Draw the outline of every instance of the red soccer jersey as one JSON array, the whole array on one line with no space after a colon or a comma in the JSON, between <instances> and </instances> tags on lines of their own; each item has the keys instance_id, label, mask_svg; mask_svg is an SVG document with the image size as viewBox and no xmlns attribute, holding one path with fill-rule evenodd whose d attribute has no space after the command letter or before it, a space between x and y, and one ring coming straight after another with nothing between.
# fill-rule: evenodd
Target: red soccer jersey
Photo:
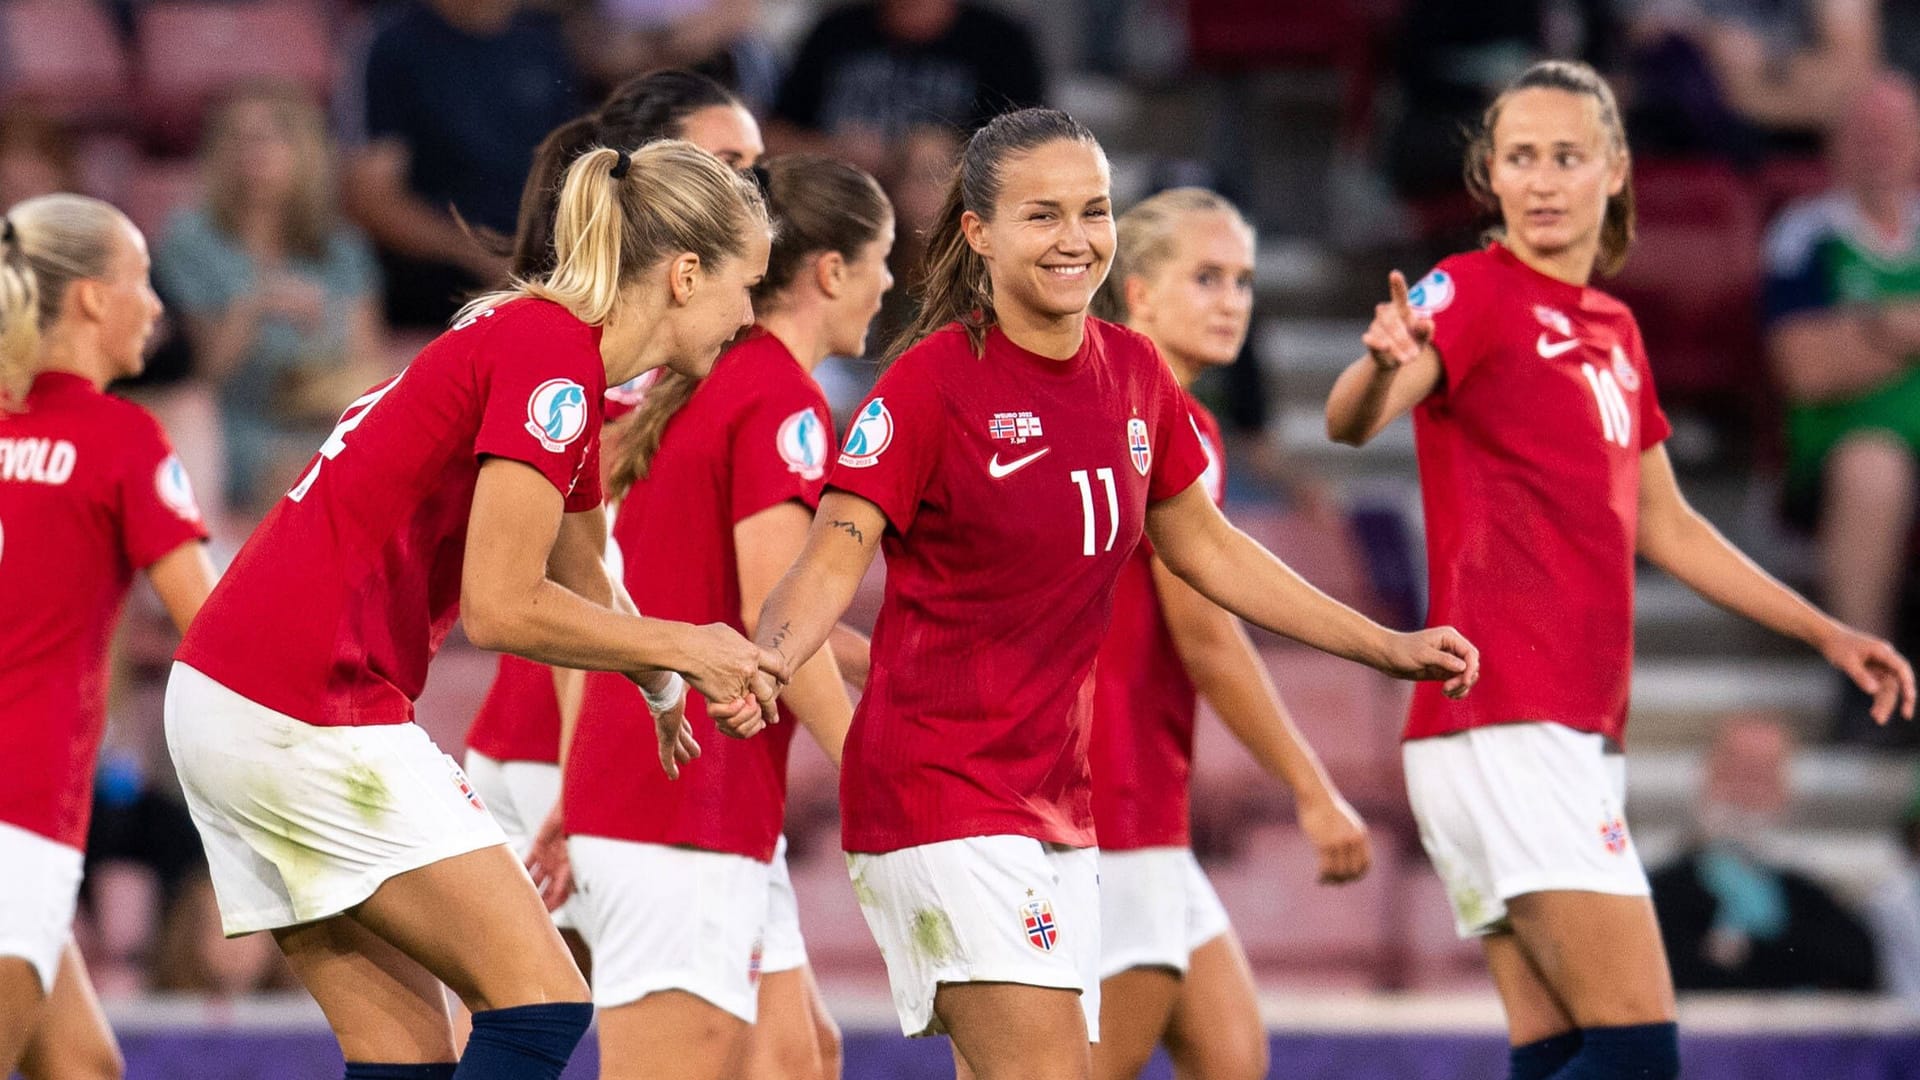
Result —
<instances>
[{"instance_id":1,"label":"red soccer jersey","mask_svg":"<svg viewBox=\"0 0 1920 1080\"><path fill-rule=\"evenodd\" d=\"M407 369L351 405L297 486L274 507L241 551L185 637L178 659L259 704L317 726L407 723L433 656L457 617L467 528L481 457L496 456L529 464L565 495L569 513L599 505L598 437L605 370L598 349L600 332L550 302L523 298L463 322L430 343Z\"/></svg>"},{"instance_id":2,"label":"red soccer jersey","mask_svg":"<svg viewBox=\"0 0 1920 1080\"><path fill-rule=\"evenodd\" d=\"M1410 740L1508 722L1548 721L1622 740L1633 648L1633 588L1641 454L1666 439L1672 429L1658 405L1639 329L1627 307L1596 288L1569 285L1529 268L1503 246L1447 258L1413 290L1415 305L1432 316L1445 383L1414 412L1428 538L1432 625L1452 624L1479 647L1484 673L1470 697L1448 701L1437 682L1418 684L1406 733Z\"/></svg>"},{"instance_id":3,"label":"red soccer jersey","mask_svg":"<svg viewBox=\"0 0 1920 1080\"><path fill-rule=\"evenodd\" d=\"M1008 834L1079 846L1095 843L1088 751L1093 687L1088 676L1108 624L1115 581L1141 538L1147 505L1185 491L1208 464L1178 388L1151 343L1133 331L1089 318L1082 349L1064 362L1026 352L994 328L977 357L959 325L947 325L907 352L886 372L856 417L829 483L877 504L890 523L883 541L889 575L873 641L870 679L847 740L842 773L843 844L847 851L874 853L970 836Z\"/></svg>"},{"instance_id":4,"label":"red soccer jersey","mask_svg":"<svg viewBox=\"0 0 1920 1080\"><path fill-rule=\"evenodd\" d=\"M509 654L500 657L495 677L468 731L467 746L493 760L557 764L561 722L552 667Z\"/></svg>"},{"instance_id":5,"label":"red soccer jersey","mask_svg":"<svg viewBox=\"0 0 1920 1080\"><path fill-rule=\"evenodd\" d=\"M614 528L634 602L647 615L698 624L722 622L744 631L739 568L732 532L737 523L791 499L817 507L833 442L828 404L820 388L776 337L759 330L727 353L667 425L647 477L638 481L621 503ZM639 842L686 846L771 861L784 818L788 750L795 726L792 716L747 741L720 735L698 694L689 694L686 715L704 752L670 782L660 769L652 719L635 687L619 675L591 674L563 788L568 832Z\"/></svg>"},{"instance_id":6,"label":"red soccer jersey","mask_svg":"<svg viewBox=\"0 0 1920 1080\"><path fill-rule=\"evenodd\" d=\"M50 372L39 375L18 414L0 407L0 610L0 737L5 743L9 777L0 787L0 820L77 849L84 847L90 815L93 769L105 722L108 646L133 575L177 548L206 536L186 475L158 423L140 407L100 392L80 376Z\"/></svg>"},{"instance_id":7,"label":"red soccer jersey","mask_svg":"<svg viewBox=\"0 0 1920 1080\"><path fill-rule=\"evenodd\" d=\"M1122 568L1115 587L1111 625L1101 645L1094 671L1095 687L1091 760L1094 817L1103 851L1190 845L1189 790L1197 696L1165 621L1153 576L1151 543L1144 539ZM1185 401L1208 462L1202 481L1217 506L1224 497L1224 458L1218 421L1190 394Z\"/></svg>"}]
</instances>

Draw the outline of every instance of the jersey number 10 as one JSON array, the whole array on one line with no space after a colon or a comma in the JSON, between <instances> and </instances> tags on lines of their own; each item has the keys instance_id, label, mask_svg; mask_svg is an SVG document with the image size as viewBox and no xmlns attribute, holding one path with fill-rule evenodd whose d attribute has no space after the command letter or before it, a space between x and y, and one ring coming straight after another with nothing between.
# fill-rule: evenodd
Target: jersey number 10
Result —
<instances>
[{"instance_id":1,"label":"jersey number 10","mask_svg":"<svg viewBox=\"0 0 1920 1080\"><path fill-rule=\"evenodd\" d=\"M1623 393L1612 372L1596 368L1592 363L1583 363L1582 369L1595 398L1602 426L1603 437L1606 441L1628 449L1632 449L1632 413Z\"/></svg>"}]
</instances>

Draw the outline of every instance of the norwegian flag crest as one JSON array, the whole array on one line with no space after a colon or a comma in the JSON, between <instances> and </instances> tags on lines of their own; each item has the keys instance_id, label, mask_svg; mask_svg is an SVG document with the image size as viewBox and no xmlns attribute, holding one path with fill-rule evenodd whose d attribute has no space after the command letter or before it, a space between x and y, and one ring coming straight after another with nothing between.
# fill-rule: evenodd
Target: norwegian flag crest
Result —
<instances>
[{"instance_id":1,"label":"norwegian flag crest","mask_svg":"<svg viewBox=\"0 0 1920 1080\"><path fill-rule=\"evenodd\" d=\"M1025 902L1021 909L1024 928L1030 945L1043 952L1051 952L1056 944L1058 935L1050 901L1042 899Z\"/></svg>"},{"instance_id":2,"label":"norwegian flag crest","mask_svg":"<svg viewBox=\"0 0 1920 1080\"><path fill-rule=\"evenodd\" d=\"M1627 846L1627 830L1622 820L1616 817L1600 826L1599 832L1604 845L1609 852L1616 855L1622 854Z\"/></svg>"},{"instance_id":3,"label":"norwegian flag crest","mask_svg":"<svg viewBox=\"0 0 1920 1080\"><path fill-rule=\"evenodd\" d=\"M1137 472L1143 476L1147 476L1152 460L1152 450L1145 421L1137 417L1129 419L1127 426L1127 440L1131 461Z\"/></svg>"}]
</instances>

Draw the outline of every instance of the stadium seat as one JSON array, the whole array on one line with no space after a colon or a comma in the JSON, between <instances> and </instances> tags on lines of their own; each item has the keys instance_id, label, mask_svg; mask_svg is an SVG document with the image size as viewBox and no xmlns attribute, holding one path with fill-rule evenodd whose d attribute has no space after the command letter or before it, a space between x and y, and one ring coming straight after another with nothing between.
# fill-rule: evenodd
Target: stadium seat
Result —
<instances>
[{"instance_id":1,"label":"stadium seat","mask_svg":"<svg viewBox=\"0 0 1920 1080\"><path fill-rule=\"evenodd\" d=\"M1762 228L1758 196L1732 169L1713 163L1650 161L1636 166L1638 237L1625 269L1602 285L1632 307L1641 327L1662 398L1728 408L1727 419L1747 423L1768 389L1767 369L1760 355L1758 329Z\"/></svg>"},{"instance_id":2,"label":"stadium seat","mask_svg":"<svg viewBox=\"0 0 1920 1080\"><path fill-rule=\"evenodd\" d=\"M74 121L98 120L117 115L125 102L131 67L103 5L75 0L0 0L0 98L27 100L61 118Z\"/></svg>"},{"instance_id":3,"label":"stadium seat","mask_svg":"<svg viewBox=\"0 0 1920 1080\"><path fill-rule=\"evenodd\" d=\"M1269 825L1254 829L1241 853L1231 861L1209 867L1209 875L1240 936L1251 963L1264 978L1355 987L1383 986L1393 981L1394 949L1390 941L1402 931L1391 923L1396 906L1392 898L1400 883L1400 858L1391 830L1376 830L1374 869L1361 881L1338 887L1317 884L1317 854L1303 833L1292 825Z\"/></svg>"},{"instance_id":4,"label":"stadium seat","mask_svg":"<svg viewBox=\"0 0 1920 1080\"><path fill-rule=\"evenodd\" d=\"M333 80L333 55L324 13L313 5L291 0L255 0L237 3L214 0L159 0L141 7L139 29L141 47L138 77L143 114L149 123L148 135L161 145L176 148L190 147L197 137L200 117L206 106L233 85L255 79L292 82L311 90L316 100L324 100Z\"/></svg>"},{"instance_id":5,"label":"stadium seat","mask_svg":"<svg viewBox=\"0 0 1920 1080\"><path fill-rule=\"evenodd\" d=\"M176 211L192 204L200 197L202 180L199 166L191 161L172 159L145 159L124 179L118 197L120 207L148 238L151 246L160 244L169 217Z\"/></svg>"},{"instance_id":6,"label":"stadium seat","mask_svg":"<svg viewBox=\"0 0 1920 1080\"><path fill-rule=\"evenodd\" d=\"M871 976L883 970L884 964L854 893L844 859L836 844L821 843L801 857L790 859L789 867L802 916L801 921L809 956L816 969L841 975Z\"/></svg>"},{"instance_id":7,"label":"stadium seat","mask_svg":"<svg viewBox=\"0 0 1920 1080\"><path fill-rule=\"evenodd\" d=\"M1444 887L1422 854L1412 859L1402 872L1400 893L1403 915L1403 934L1408 946L1410 987L1421 990L1455 990L1490 986L1479 945L1475 940L1458 938Z\"/></svg>"}]
</instances>

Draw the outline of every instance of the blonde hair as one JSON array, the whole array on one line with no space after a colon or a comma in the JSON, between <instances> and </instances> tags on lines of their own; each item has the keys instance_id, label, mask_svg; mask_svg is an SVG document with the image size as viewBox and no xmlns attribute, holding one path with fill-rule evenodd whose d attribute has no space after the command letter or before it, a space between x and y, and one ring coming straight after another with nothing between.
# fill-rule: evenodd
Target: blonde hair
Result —
<instances>
[{"instance_id":1,"label":"blonde hair","mask_svg":"<svg viewBox=\"0 0 1920 1080\"><path fill-rule=\"evenodd\" d=\"M604 325L617 304L621 287L642 271L673 255L692 252L709 272L744 252L750 229L770 230L768 211L756 185L693 144L680 140L659 140L631 153L600 147L583 152L566 171L556 208L553 233L555 258L552 270L542 277L513 277L508 288L484 294L467 303L453 319L457 322L516 298L533 297L555 302L589 325Z\"/></svg>"},{"instance_id":2,"label":"blonde hair","mask_svg":"<svg viewBox=\"0 0 1920 1080\"><path fill-rule=\"evenodd\" d=\"M1199 213L1222 213L1251 238L1255 231L1232 201L1210 190L1194 187L1166 189L1142 201L1118 218L1116 248L1109 275L1093 302L1094 315L1112 322L1126 322L1130 315L1126 298L1126 282L1129 277L1153 278L1174 255L1180 224L1189 215Z\"/></svg>"},{"instance_id":3,"label":"blonde hair","mask_svg":"<svg viewBox=\"0 0 1920 1080\"><path fill-rule=\"evenodd\" d=\"M238 235L240 210L245 194L237 159L235 132L242 111L252 105L266 105L275 123L291 142L293 150L293 188L287 204L282 208L278 225L281 241L289 252L316 261L324 258L337 221L333 153L321 111L300 87L278 82L258 82L245 86L224 100L213 115L202 150L205 201L214 227L228 236Z\"/></svg>"},{"instance_id":4,"label":"blonde hair","mask_svg":"<svg viewBox=\"0 0 1920 1080\"><path fill-rule=\"evenodd\" d=\"M1507 101L1519 91L1538 88L1556 90L1592 99L1608 138L1609 151L1628 159L1628 170L1621 191L1608 199L1601 228L1600 246L1596 267L1604 277L1617 273L1625 264L1635 237L1635 199L1628 147L1621 111L1611 87L1595 69L1580 61L1548 60L1534 63L1504 89L1485 109L1479 128L1473 132L1464 157L1465 184L1470 195L1483 209L1498 215L1500 205L1491 185L1490 168L1496 123ZM1488 230L1487 239L1501 239L1504 235L1504 224Z\"/></svg>"},{"instance_id":5,"label":"blonde hair","mask_svg":"<svg viewBox=\"0 0 1920 1080\"><path fill-rule=\"evenodd\" d=\"M85 196L61 193L24 200L7 211L0 225L0 396L22 404L37 372L35 366L43 335L58 322L68 286L75 281L105 276L114 250L116 230L133 227L126 217L110 204Z\"/></svg>"}]
</instances>

